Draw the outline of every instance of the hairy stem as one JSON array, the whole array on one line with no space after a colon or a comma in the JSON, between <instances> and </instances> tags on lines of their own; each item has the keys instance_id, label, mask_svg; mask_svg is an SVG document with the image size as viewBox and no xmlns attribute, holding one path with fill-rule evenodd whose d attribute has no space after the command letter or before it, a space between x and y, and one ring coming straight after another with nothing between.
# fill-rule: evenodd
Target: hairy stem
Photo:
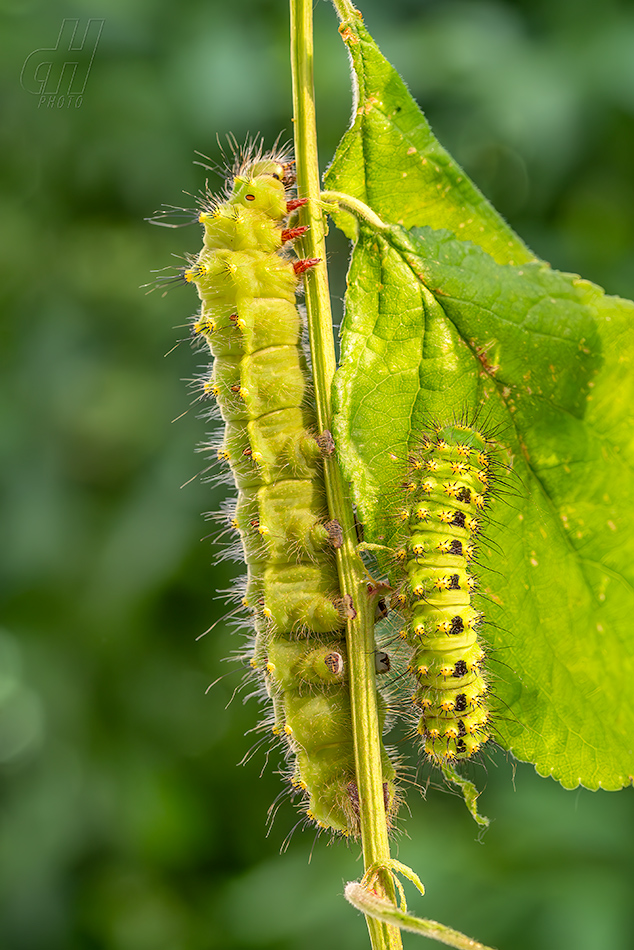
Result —
<instances>
[{"instance_id":1,"label":"hairy stem","mask_svg":"<svg viewBox=\"0 0 634 950\"><path fill-rule=\"evenodd\" d=\"M333 4L335 8L343 26L348 22L353 21L355 16L361 18L361 14L360 13L349 0L333 0Z\"/></svg>"},{"instance_id":2,"label":"hairy stem","mask_svg":"<svg viewBox=\"0 0 634 950\"><path fill-rule=\"evenodd\" d=\"M493 950L488 947L462 933L435 921L416 917L408 913L406 907L397 907L393 904L382 899L355 881L347 885L345 892L346 899L358 909L368 913L374 914L380 919L396 922L400 928L443 943L458 950Z\"/></svg>"},{"instance_id":3,"label":"hairy stem","mask_svg":"<svg viewBox=\"0 0 634 950\"><path fill-rule=\"evenodd\" d=\"M337 563L342 594L351 608L346 633L349 664L349 678L359 800L361 834L365 866L389 864L390 857L383 791L379 720L377 712L373 628L373 607L369 601L363 564L356 550L356 538L352 505L336 457L324 459L325 482L330 516L341 523L344 544L337 550ZM312 358L316 408L320 433L331 428L331 390L336 363L326 261L324 216L321 208L313 81L313 51L312 0L290 0L291 20L291 55L293 91L295 144L298 191L300 197L310 199L301 211L301 223L310 227L302 242L305 257L320 259L322 263L306 273L305 298ZM401 947L400 930L370 917L366 917L374 950L397 950ZM389 873L380 874L378 886L387 899L394 900L394 889Z\"/></svg>"}]
</instances>

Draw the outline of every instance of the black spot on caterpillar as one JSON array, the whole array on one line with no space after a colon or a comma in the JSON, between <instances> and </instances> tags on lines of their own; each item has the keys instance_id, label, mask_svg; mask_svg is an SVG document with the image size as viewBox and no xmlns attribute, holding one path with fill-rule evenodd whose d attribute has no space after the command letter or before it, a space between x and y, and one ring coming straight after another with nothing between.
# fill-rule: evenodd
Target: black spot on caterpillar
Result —
<instances>
[{"instance_id":1,"label":"black spot on caterpillar","mask_svg":"<svg viewBox=\"0 0 634 950\"><path fill-rule=\"evenodd\" d=\"M194 336L207 342L214 357L213 370L203 389L216 400L226 428L217 458L230 466L238 491L237 504L227 520L240 537L248 574L243 604L250 612L256 632L251 667L260 674L273 707L273 732L284 739L292 764L289 776L292 786L304 793L304 810L318 825L347 835L358 833L358 798L353 747L344 627L349 610L339 592L334 550L342 542L340 525L327 517L321 458L332 451L330 433L318 433L309 398L309 380L301 340L302 321L294 299L299 275L319 261L291 259L284 247L307 229L287 226L288 214L305 202L287 195L292 178L288 156L256 151L243 158L223 201L206 196L199 218L204 227L204 248L184 272L185 281L195 284L203 305L193 324ZM395 811L394 766L383 751L383 778L388 819ZM380 668L389 668L389 660L381 653Z\"/></svg>"},{"instance_id":2,"label":"black spot on caterpillar","mask_svg":"<svg viewBox=\"0 0 634 950\"><path fill-rule=\"evenodd\" d=\"M437 428L433 435L423 436L419 449L410 455L408 476L404 485L406 501L400 512L402 528L401 543L395 555L396 569L402 580L393 601L405 620L401 635L413 650L409 670L416 682L412 702L418 717L417 731L428 756L437 764L471 756L488 741L490 712L487 698L488 688L483 669L484 651L477 632L483 616L471 603L476 582L468 567L475 555L475 542L481 527L491 478L490 444L483 435L468 426L455 424Z\"/></svg>"}]
</instances>

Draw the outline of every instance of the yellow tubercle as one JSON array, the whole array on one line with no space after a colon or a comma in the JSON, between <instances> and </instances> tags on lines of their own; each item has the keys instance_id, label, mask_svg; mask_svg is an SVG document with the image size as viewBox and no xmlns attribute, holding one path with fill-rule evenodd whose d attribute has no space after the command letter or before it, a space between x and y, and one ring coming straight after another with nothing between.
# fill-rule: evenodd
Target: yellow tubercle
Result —
<instances>
[{"instance_id":1,"label":"yellow tubercle","mask_svg":"<svg viewBox=\"0 0 634 950\"><path fill-rule=\"evenodd\" d=\"M183 276L187 282L195 282L209 273L208 268L204 263L200 262L192 267L184 271Z\"/></svg>"},{"instance_id":2,"label":"yellow tubercle","mask_svg":"<svg viewBox=\"0 0 634 950\"><path fill-rule=\"evenodd\" d=\"M244 331L246 324L243 318L239 317L238 314L233 314L228 318L233 326L234 327L241 332Z\"/></svg>"},{"instance_id":3,"label":"yellow tubercle","mask_svg":"<svg viewBox=\"0 0 634 950\"><path fill-rule=\"evenodd\" d=\"M218 388L214 384L212 379L210 378L203 383L203 391L207 394L211 394L216 395L218 393L214 391Z\"/></svg>"},{"instance_id":4,"label":"yellow tubercle","mask_svg":"<svg viewBox=\"0 0 634 950\"><path fill-rule=\"evenodd\" d=\"M193 324L193 329L196 334L205 335L213 334L216 329L216 325L214 321L207 317L201 315L201 318Z\"/></svg>"}]
</instances>

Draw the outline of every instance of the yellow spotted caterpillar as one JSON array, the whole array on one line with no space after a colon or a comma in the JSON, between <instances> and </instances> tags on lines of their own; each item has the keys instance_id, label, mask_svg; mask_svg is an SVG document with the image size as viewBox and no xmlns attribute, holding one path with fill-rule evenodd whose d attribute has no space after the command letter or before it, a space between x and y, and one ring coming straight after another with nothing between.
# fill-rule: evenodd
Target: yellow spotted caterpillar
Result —
<instances>
[{"instance_id":1,"label":"yellow spotted caterpillar","mask_svg":"<svg viewBox=\"0 0 634 950\"><path fill-rule=\"evenodd\" d=\"M470 757L488 740L490 711L487 699L488 686L482 669L484 651L477 631L483 615L471 604L476 582L468 567L474 556L474 543L481 528L491 477L490 445L480 433L465 425L455 424L437 428L433 434L422 438L419 449L410 455L408 476L404 486L406 501L400 512L402 528L395 556L395 578L399 578L399 587L393 599L405 622L400 634L413 650L409 670L416 682L412 700L417 720L417 730L427 754L438 765Z\"/></svg>"},{"instance_id":2,"label":"yellow spotted caterpillar","mask_svg":"<svg viewBox=\"0 0 634 950\"><path fill-rule=\"evenodd\" d=\"M251 666L262 678L273 707L273 732L285 739L291 764L289 777L294 788L302 792L306 814L320 826L345 834L357 834L359 805L352 736L345 636L345 611L339 589L334 550L340 542L340 528L327 514L321 456L333 450L328 433L318 433L311 405L308 369L301 343L302 319L295 300L300 275L319 261L295 259L285 249L307 229L288 225L288 215L306 202L290 196L292 163L284 155L251 150L235 169L224 200L205 194L199 219L204 228L203 249L184 271L184 280L195 285L203 305L193 324L194 335L208 344L215 361L203 389L216 399L226 429L217 457L229 465L239 493L229 517L230 525L239 535L248 573L243 603L252 618L255 634ZM383 750L383 785L388 819L395 809L394 766Z\"/></svg>"}]
</instances>

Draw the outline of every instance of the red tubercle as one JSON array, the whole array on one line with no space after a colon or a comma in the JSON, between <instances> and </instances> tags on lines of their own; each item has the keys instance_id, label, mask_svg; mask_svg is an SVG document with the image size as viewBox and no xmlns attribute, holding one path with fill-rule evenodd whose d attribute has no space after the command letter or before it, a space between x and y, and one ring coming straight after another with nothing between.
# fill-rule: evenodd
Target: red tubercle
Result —
<instances>
[{"instance_id":1,"label":"red tubercle","mask_svg":"<svg viewBox=\"0 0 634 950\"><path fill-rule=\"evenodd\" d=\"M305 259L299 259L293 263L294 270L296 275L300 275L312 267L316 265L322 261L318 258L307 258Z\"/></svg>"},{"instance_id":2,"label":"red tubercle","mask_svg":"<svg viewBox=\"0 0 634 950\"><path fill-rule=\"evenodd\" d=\"M294 240L299 237L300 237L309 230L309 226L300 226L296 227L282 230L281 238L283 243Z\"/></svg>"},{"instance_id":3,"label":"red tubercle","mask_svg":"<svg viewBox=\"0 0 634 950\"><path fill-rule=\"evenodd\" d=\"M292 199L287 202L287 212L289 213L307 204L309 200L306 198L299 198L295 199Z\"/></svg>"}]
</instances>

